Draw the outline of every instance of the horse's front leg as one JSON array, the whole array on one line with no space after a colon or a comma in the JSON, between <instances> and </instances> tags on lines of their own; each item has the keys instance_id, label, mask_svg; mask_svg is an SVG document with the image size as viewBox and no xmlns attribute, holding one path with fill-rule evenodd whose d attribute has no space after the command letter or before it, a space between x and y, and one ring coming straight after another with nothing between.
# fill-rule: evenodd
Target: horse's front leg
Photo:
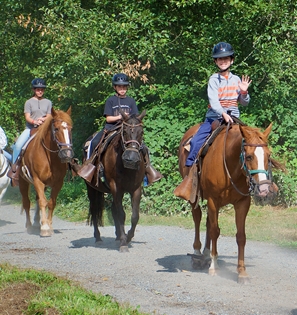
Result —
<instances>
[{"instance_id":1,"label":"horse's front leg","mask_svg":"<svg viewBox=\"0 0 297 315\"><path fill-rule=\"evenodd\" d=\"M244 255L246 242L245 223L247 214L249 210L250 206L250 197L244 197L241 201L234 204L235 212L235 217L236 225L237 229L236 240L238 247L238 263L237 267L238 275L238 283L240 283L244 284L249 282L249 277L246 271L244 259Z\"/></svg>"},{"instance_id":2,"label":"horse's front leg","mask_svg":"<svg viewBox=\"0 0 297 315\"><path fill-rule=\"evenodd\" d=\"M141 193L142 188L141 186L132 194L131 195L132 213L131 218L131 227L129 231L128 230L127 240L128 244L134 236L135 231L137 224L139 220L139 212L141 196L142 192Z\"/></svg>"},{"instance_id":3,"label":"horse's front leg","mask_svg":"<svg viewBox=\"0 0 297 315\"><path fill-rule=\"evenodd\" d=\"M51 188L51 191L50 198L47 204L48 210L47 220L52 234L53 232L52 222L54 210L56 205L57 197L62 187L63 183L63 179L60 179L62 180L56 182L55 186ZM44 191L45 192L46 188Z\"/></svg>"},{"instance_id":4,"label":"horse's front leg","mask_svg":"<svg viewBox=\"0 0 297 315\"><path fill-rule=\"evenodd\" d=\"M120 251L122 252L126 252L128 251L128 247L127 236L125 232L125 223L126 215L123 208L122 204L123 194L122 192L117 192L113 194L112 213L114 221L116 232L117 241L118 240L120 240Z\"/></svg>"},{"instance_id":5,"label":"horse's front leg","mask_svg":"<svg viewBox=\"0 0 297 315\"><path fill-rule=\"evenodd\" d=\"M51 236L52 234L52 230L46 214L47 202L44 191L45 187L45 186L38 178L34 178L34 185L36 192L41 215L41 221L40 236L45 237Z\"/></svg>"}]
</instances>

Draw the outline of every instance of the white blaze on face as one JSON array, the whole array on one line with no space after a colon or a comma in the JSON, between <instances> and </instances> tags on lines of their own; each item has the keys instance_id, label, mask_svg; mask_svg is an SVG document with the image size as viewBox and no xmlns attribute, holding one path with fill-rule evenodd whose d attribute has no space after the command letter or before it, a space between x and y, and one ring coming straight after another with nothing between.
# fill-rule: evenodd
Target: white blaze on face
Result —
<instances>
[{"instance_id":1,"label":"white blaze on face","mask_svg":"<svg viewBox=\"0 0 297 315\"><path fill-rule=\"evenodd\" d=\"M257 157L258 163L258 170L265 170L264 163L264 151L262 147L257 147L255 150L255 156ZM267 178L266 174L264 173L260 173L258 174L259 178L259 181L266 180Z\"/></svg>"},{"instance_id":2,"label":"white blaze on face","mask_svg":"<svg viewBox=\"0 0 297 315\"><path fill-rule=\"evenodd\" d=\"M65 142L66 144L70 144L70 140L68 131L67 126L68 126L66 122L62 122L62 124L61 124L64 129L63 131L64 135Z\"/></svg>"}]
</instances>

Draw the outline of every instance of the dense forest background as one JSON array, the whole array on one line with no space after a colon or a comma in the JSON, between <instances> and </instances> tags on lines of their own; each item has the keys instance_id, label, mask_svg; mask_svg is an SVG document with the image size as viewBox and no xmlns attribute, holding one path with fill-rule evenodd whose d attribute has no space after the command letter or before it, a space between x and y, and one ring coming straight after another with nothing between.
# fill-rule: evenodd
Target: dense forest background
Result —
<instances>
[{"instance_id":1,"label":"dense forest background","mask_svg":"<svg viewBox=\"0 0 297 315\"><path fill-rule=\"evenodd\" d=\"M276 203L286 206L297 205L296 188L297 105L297 67L296 58L297 2L288 0L234 0L230 1L208 0L156 0L122 1L92 0L0 0L0 124L8 135L10 145L24 128L23 108L25 100L32 96L30 81L37 76L46 79L48 87L45 96L53 101L54 107L66 110L71 105L73 114L75 155L80 158L82 144L87 137L104 125L102 114L106 98L113 93L111 82L112 75L117 72L123 72L129 75L132 84L129 93L137 102L140 111L146 108L145 129L145 140L151 151L151 156L154 166L164 174L165 178L147 189L141 205L144 210L158 214L167 214L188 212L187 203L174 197L173 190L181 180L178 170L177 153L178 144L184 132L192 125L203 120L207 107L206 87L209 76L216 70L211 54L212 47L219 41L226 41L232 44L236 56L232 72L240 76L247 73L253 81L249 90L251 97L250 106L241 109L241 119L249 125L265 128L273 121L273 130L270 141L273 157L285 163L288 173L273 173L281 192Z\"/></svg>"}]
</instances>

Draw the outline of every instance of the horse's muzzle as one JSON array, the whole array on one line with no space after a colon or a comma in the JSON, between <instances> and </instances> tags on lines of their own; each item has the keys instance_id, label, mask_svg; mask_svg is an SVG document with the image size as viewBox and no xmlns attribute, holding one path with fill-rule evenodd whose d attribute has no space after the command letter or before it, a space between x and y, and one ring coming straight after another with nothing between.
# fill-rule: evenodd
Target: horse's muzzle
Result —
<instances>
[{"instance_id":1,"label":"horse's muzzle","mask_svg":"<svg viewBox=\"0 0 297 315\"><path fill-rule=\"evenodd\" d=\"M139 169L140 161L141 161L140 156L139 150L132 148L128 148L123 152L122 156L122 160L124 167L130 169L137 170Z\"/></svg>"},{"instance_id":2,"label":"horse's muzzle","mask_svg":"<svg viewBox=\"0 0 297 315\"><path fill-rule=\"evenodd\" d=\"M72 157L73 159L74 153L72 149L73 148L63 148L59 150L58 155L60 158L62 163L66 163L71 162Z\"/></svg>"},{"instance_id":3,"label":"horse's muzzle","mask_svg":"<svg viewBox=\"0 0 297 315\"><path fill-rule=\"evenodd\" d=\"M255 188L254 197L253 195L255 203L258 204L263 205L270 204L273 202L277 195L278 189L277 185L273 182L269 180L265 181L262 181L257 184Z\"/></svg>"}]
</instances>

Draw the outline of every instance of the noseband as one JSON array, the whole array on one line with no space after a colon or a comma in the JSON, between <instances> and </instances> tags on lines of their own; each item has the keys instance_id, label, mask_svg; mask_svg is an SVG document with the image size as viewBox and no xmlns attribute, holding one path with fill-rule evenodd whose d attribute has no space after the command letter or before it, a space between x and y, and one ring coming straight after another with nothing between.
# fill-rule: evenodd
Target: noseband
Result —
<instances>
[{"instance_id":1,"label":"noseband","mask_svg":"<svg viewBox=\"0 0 297 315\"><path fill-rule=\"evenodd\" d=\"M268 170L259 169L253 170L249 170L246 165L245 154L244 147L248 146L253 147L267 147L267 144L261 144L245 143L245 141L243 138L242 142L240 158L241 164L242 162L242 167L240 168L244 169L245 173L246 173L247 181L249 184L249 193L252 197L255 193L255 191L257 187L258 186L265 183L268 184L272 184L271 160L269 158L268 161ZM267 180L263 181L258 182L257 184L252 175L263 173L267 176Z\"/></svg>"},{"instance_id":2,"label":"noseband","mask_svg":"<svg viewBox=\"0 0 297 315\"><path fill-rule=\"evenodd\" d=\"M131 131L132 135L133 133L135 128L143 125L142 123L134 124L128 124L127 122L123 122L123 124L121 130L121 136L123 151L122 158L123 164L125 168L137 170L139 166L140 160L140 151L142 147L142 145L136 140L130 139L132 140L125 140L124 137L124 126L128 127ZM133 153L135 154L130 154ZM133 156L132 158L130 157Z\"/></svg>"}]
</instances>

